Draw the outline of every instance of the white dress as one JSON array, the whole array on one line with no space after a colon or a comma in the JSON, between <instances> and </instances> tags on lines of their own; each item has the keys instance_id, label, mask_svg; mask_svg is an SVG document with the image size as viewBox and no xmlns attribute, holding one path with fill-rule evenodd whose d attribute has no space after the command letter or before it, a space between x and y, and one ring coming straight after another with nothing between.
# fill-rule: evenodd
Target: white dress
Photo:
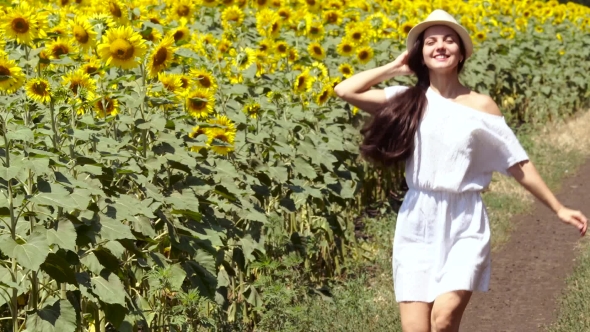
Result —
<instances>
[{"instance_id":1,"label":"white dress","mask_svg":"<svg viewBox=\"0 0 590 332\"><path fill-rule=\"evenodd\" d=\"M488 291L490 274L490 228L487 212L481 198L481 191L490 183L493 171L509 176L507 168L521 161L528 160L527 154L503 117L478 111L445 98L429 88L426 93L428 105L416 134L413 156L406 161L406 179L409 189L398 214L393 243L393 271L395 298L397 302L408 301L433 302L438 295L455 290ZM392 86L384 89L388 99L407 88L403 86Z\"/></svg>"}]
</instances>

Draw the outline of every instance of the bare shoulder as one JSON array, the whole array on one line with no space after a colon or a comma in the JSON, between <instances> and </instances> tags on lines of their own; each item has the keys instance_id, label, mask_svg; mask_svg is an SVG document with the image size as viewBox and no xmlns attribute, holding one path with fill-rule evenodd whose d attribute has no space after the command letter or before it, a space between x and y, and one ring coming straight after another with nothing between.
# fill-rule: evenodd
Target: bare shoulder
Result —
<instances>
[{"instance_id":1,"label":"bare shoulder","mask_svg":"<svg viewBox=\"0 0 590 332\"><path fill-rule=\"evenodd\" d=\"M498 116L502 116L503 115L501 111L495 101L488 95L472 91L470 94L470 102L473 104L474 108L483 112Z\"/></svg>"}]
</instances>

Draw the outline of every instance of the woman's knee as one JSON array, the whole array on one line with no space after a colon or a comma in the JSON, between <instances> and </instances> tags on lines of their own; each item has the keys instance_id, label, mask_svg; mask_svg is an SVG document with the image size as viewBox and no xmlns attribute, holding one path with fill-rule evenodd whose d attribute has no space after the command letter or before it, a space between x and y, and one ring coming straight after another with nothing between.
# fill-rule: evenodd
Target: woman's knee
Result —
<instances>
[{"instance_id":1,"label":"woman's knee","mask_svg":"<svg viewBox=\"0 0 590 332\"><path fill-rule=\"evenodd\" d=\"M432 330L435 332L446 332L455 331L459 324L461 317L457 317L452 310L448 310L444 308L438 308L432 312L431 320Z\"/></svg>"},{"instance_id":2,"label":"woman's knee","mask_svg":"<svg viewBox=\"0 0 590 332\"><path fill-rule=\"evenodd\" d=\"M431 303L413 302L408 302L404 303L400 303L400 311L402 330L404 332L431 332L430 320L432 304Z\"/></svg>"}]
</instances>

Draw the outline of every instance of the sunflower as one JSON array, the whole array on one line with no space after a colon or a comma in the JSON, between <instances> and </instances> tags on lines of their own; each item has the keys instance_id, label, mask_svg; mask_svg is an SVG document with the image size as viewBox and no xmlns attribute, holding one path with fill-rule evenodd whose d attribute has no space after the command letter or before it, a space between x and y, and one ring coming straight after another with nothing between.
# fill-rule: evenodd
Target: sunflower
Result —
<instances>
[{"instance_id":1,"label":"sunflower","mask_svg":"<svg viewBox=\"0 0 590 332\"><path fill-rule=\"evenodd\" d=\"M103 118L109 116L113 116L118 114L119 110L119 103L117 99L114 99L108 96L104 96L95 102L94 107L98 117Z\"/></svg>"},{"instance_id":2,"label":"sunflower","mask_svg":"<svg viewBox=\"0 0 590 332\"><path fill-rule=\"evenodd\" d=\"M113 65L125 69L129 69L137 67L139 63L136 58L141 57L145 54L146 50L145 42L138 33L134 32L131 26L121 26L121 27L109 29L103 37L100 45L98 45L98 53L102 59L106 62L106 65Z\"/></svg>"},{"instance_id":3,"label":"sunflower","mask_svg":"<svg viewBox=\"0 0 590 332\"><path fill-rule=\"evenodd\" d=\"M311 57L317 60L323 60L326 56L326 54L323 48L320 43L315 42L311 42L313 43L310 43L307 49Z\"/></svg>"},{"instance_id":4,"label":"sunflower","mask_svg":"<svg viewBox=\"0 0 590 332\"><path fill-rule=\"evenodd\" d=\"M164 87L166 89L171 92L176 93L180 92L183 86L180 75L176 74L164 73L160 72L162 73L158 73L158 81L160 81Z\"/></svg>"},{"instance_id":5,"label":"sunflower","mask_svg":"<svg viewBox=\"0 0 590 332\"><path fill-rule=\"evenodd\" d=\"M508 39L514 39L516 33L514 29L510 27L503 27L500 32L500 36L501 36Z\"/></svg>"},{"instance_id":6,"label":"sunflower","mask_svg":"<svg viewBox=\"0 0 590 332\"><path fill-rule=\"evenodd\" d=\"M319 77L322 78L327 78L328 76L328 70L326 66L322 63L316 61L312 63L312 68L316 68L319 73Z\"/></svg>"},{"instance_id":7,"label":"sunflower","mask_svg":"<svg viewBox=\"0 0 590 332\"><path fill-rule=\"evenodd\" d=\"M242 52L238 53L234 59L232 59L232 62L233 66L237 67L238 70L243 71L247 69L254 63L256 59L256 55L254 50L250 48L245 48Z\"/></svg>"},{"instance_id":8,"label":"sunflower","mask_svg":"<svg viewBox=\"0 0 590 332\"><path fill-rule=\"evenodd\" d=\"M289 45L284 41L279 41L274 45L274 49L276 53L277 54L281 57L287 57L289 54Z\"/></svg>"},{"instance_id":9,"label":"sunflower","mask_svg":"<svg viewBox=\"0 0 590 332\"><path fill-rule=\"evenodd\" d=\"M357 45L360 45L365 43L368 38L369 37L368 32L365 28L359 26L354 28L350 29L346 35L346 36L349 40Z\"/></svg>"},{"instance_id":10,"label":"sunflower","mask_svg":"<svg viewBox=\"0 0 590 332\"><path fill-rule=\"evenodd\" d=\"M330 24L339 25L342 21L342 16L340 11L336 10L328 10L323 13L323 18L324 22Z\"/></svg>"},{"instance_id":11,"label":"sunflower","mask_svg":"<svg viewBox=\"0 0 590 332\"><path fill-rule=\"evenodd\" d=\"M176 42L180 42L189 40L191 36L189 28L185 25L180 25L174 29L169 32L169 34L173 36L175 41Z\"/></svg>"},{"instance_id":12,"label":"sunflower","mask_svg":"<svg viewBox=\"0 0 590 332\"><path fill-rule=\"evenodd\" d=\"M170 9L169 17L176 19L184 18L191 19L194 17L196 7L191 0L175 0L172 5Z\"/></svg>"},{"instance_id":13,"label":"sunflower","mask_svg":"<svg viewBox=\"0 0 590 332\"><path fill-rule=\"evenodd\" d=\"M354 74L354 70L352 66L351 65L347 63L342 63L338 68L341 74L342 72L343 77L347 78L353 75Z\"/></svg>"},{"instance_id":14,"label":"sunflower","mask_svg":"<svg viewBox=\"0 0 590 332\"><path fill-rule=\"evenodd\" d=\"M212 91L201 88L196 88L185 94L186 109L189 114L193 117L203 119L208 117L214 110L214 105L215 101L214 92Z\"/></svg>"},{"instance_id":15,"label":"sunflower","mask_svg":"<svg viewBox=\"0 0 590 332\"><path fill-rule=\"evenodd\" d=\"M253 7L257 9L257 10L261 10L266 8L269 7L270 3L270 0L251 0Z\"/></svg>"},{"instance_id":16,"label":"sunflower","mask_svg":"<svg viewBox=\"0 0 590 332\"><path fill-rule=\"evenodd\" d=\"M299 54L297 50L298 49L292 48L289 49L288 62L292 64L293 63L299 59Z\"/></svg>"},{"instance_id":17,"label":"sunflower","mask_svg":"<svg viewBox=\"0 0 590 332\"><path fill-rule=\"evenodd\" d=\"M369 46L365 46L358 49L356 55L357 60L361 63L364 64L368 63L373 57L374 53L373 49Z\"/></svg>"},{"instance_id":18,"label":"sunflower","mask_svg":"<svg viewBox=\"0 0 590 332\"><path fill-rule=\"evenodd\" d=\"M149 41L153 43L157 43L158 42L162 39L162 35L158 29L155 29L151 27L141 31L140 33L142 37L145 41Z\"/></svg>"},{"instance_id":19,"label":"sunflower","mask_svg":"<svg viewBox=\"0 0 590 332\"><path fill-rule=\"evenodd\" d=\"M50 85L48 81L44 79L39 78L35 78L27 82L25 90L28 97L38 102L43 103L48 103L51 98L50 89Z\"/></svg>"},{"instance_id":20,"label":"sunflower","mask_svg":"<svg viewBox=\"0 0 590 332\"><path fill-rule=\"evenodd\" d=\"M339 55L347 57L352 55L353 53L354 55L355 47L354 42L349 38L344 37L346 38L342 38L341 42L338 44L336 50Z\"/></svg>"},{"instance_id":21,"label":"sunflower","mask_svg":"<svg viewBox=\"0 0 590 332\"><path fill-rule=\"evenodd\" d=\"M274 43L272 40L266 38L262 40L261 40L258 45L258 50L263 52L267 52L272 48Z\"/></svg>"},{"instance_id":22,"label":"sunflower","mask_svg":"<svg viewBox=\"0 0 590 332\"><path fill-rule=\"evenodd\" d=\"M0 90L8 93L12 93L16 91L24 84L25 80L25 76L23 73L21 68L13 61L8 59L0 54Z\"/></svg>"},{"instance_id":23,"label":"sunflower","mask_svg":"<svg viewBox=\"0 0 590 332\"><path fill-rule=\"evenodd\" d=\"M215 91L218 86L215 78L212 73L203 68L198 69L194 68L190 70L190 74L197 83L198 86L205 89L209 89Z\"/></svg>"},{"instance_id":24,"label":"sunflower","mask_svg":"<svg viewBox=\"0 0 590 332\"><path fill-rule=\"evenodd\" d=\"M482 42L486 40L486 35L484 31L479 31L474 34L475 38L478 42Z\"/></svg>"},{"instance_id":25,"label":"sunflower","mask_svg":"<svg viewBox=\"0 0 590 332\"><path fill-rule=\"evenodd\" d=\"M172 46L174 43L174 39L172 35L168 35L154 48L148 58L147 68L148 74L150 78L156 77L158 73L162 71L168 67L172 61L174 52L176 51L176 48Z\"/></svg>"},{"instance_id":26,"label":"sunflower","mask_svg":"<svg viewBox=\"0 0 590 332\"><path fill-rule=\"evenodd\" d=\"M103 0L99 0L100 4L99 6L105 6L102 8L108 8L108 12L117 23L122 24L126 24L129 19L129 7L118 0L106 0L106 5Z\"/></svg>"},{"instance_id":27,"label":"sunflower","mask_svg":"<svg viewBox=\"0 0 590 332\"><path fill-rule=\"evenodd\" d=\"M377 36L382 39L393 38L397 37L397 31L398 33L396 21L390 20L386 20L383 25L380 26L377 31Z\"/></svg>"},{"instance_id":28,"label":"sunflower","mask_svg":"<svg viewBox=\"0 0 590 332\"><path fill-rule=\"evenodd\" d=\"M307 8L307 11L311 13L316 13L320 11L321 9L321 1L319 0L303 0Z\"/></svg>"},{"instance_id":29,"label":"sunflower","mask_svg":"<svg viewBox=\"0 0 590 332\"><path fill-rule=\"evenodd\" d=\"M62 84L68 88L74 95L78 95L80 92L80 88L84 88L88 92L92 94L96 91L96 81L90 77L91 76L83 71L84 70L79 69L63 76L62 80Z\"/></svg>"},{"instance_id":30,"label":"sunflower","mask_svg":"<svg viewBox=\"0 0 590 332\"><path fill-rule=\"evenodd\" d=\"M241 9L236 6L232 6L225 8L221 15L222 22L222 26L226 29L230 29L237 26L241 25L244 19L244 13Z\"/></svg>"},{"instance_id":31,"label":"sunflower","mask_svg":"<svg viewBox=\"0 0 590 332\"><path fill-rule=\"evenodd\" d=\"M96 57L92 56L93 57L87 58L85 63L81 66L81 70L85 73L90 75L99 74L103 74L100 62Z\"/></svg>"},{"instance_id":32,"label":"sunflower","mask_svg":"<svg viewBox=\"0 0 590 332\"><path fill-rule=\"evenodd\" d=\"M49 50L51 59L59 59L63 55L67 55L74 52L75 54L76 50L71 41L67 39L63 39L59 36L57 39L51 42L46 46Z\"/></svg>"},{"instance_id":33,"label":"sunflower","mask_svg":"<svg viewBox=\"0 0 590 332\"><path fill-rule=\"evenodd\" d=\"M204 5L207 7L216 7L217 5L217 1L215 0L203 0L200 2L203 6Z\"/></svg>"},{"instance_id":34,"label":"sunflower","mask_svg":"<svg viewBox=\"0 0 590 332\"><path fill-rule=\"evenodd\" d=\"M202 135L206 134L205 130L199 126L194 126L191 131L188 135L190 138L194 138L200 135Z\"/></svg>"},{"instance_id":35,"label":"sunflower","mask_svg":"<svg viewBox=\"0 0 590 332\"><path fill-rule=\"evenodd\" d=\"M324 105L332 95L333 93L331 85L328 84L327 83L315 97L315 101L317 105Z\"/></svg>"},{"instance_id":36,"label":"sunflower","mask_svg":"<svg viewBox=\"0 0 590 332\"><path fill-rule=\"evenodd\" d=\"M541 26L535 26L535 31L538 33L543 33L544 31L543 27Z\"/></svg>"},{"instance_id":37,"label":"sunflower","mask_svg":"<svg viewBox=\"0 0 590 332\"><path fill-rule=\"evenodd\" d=\"M309 69L306 69L296 77L294 84L294 89L295 93L302 93L308 91L310 91L312 87L313 81L312 77L310 75Z\"/></svg>"},{"instance_id":38,"label":"sunflower","mask_svg":"<svg viewBox=\"0 0 590 332\"><path fill-rule=\"evenodd\" d=\"M52 38L56 38L60 37L64 38L67 36L68 32L68 24L63 21L61 22L50 29L48 35Z\"/></svg>"},{"instance_id":39,"label":"sunflower","mask_svg":"<svg viewBox=\"0 0 590 332\"><path fill-rule=\"evenodd\" d=\"M236 134L236 130L234 124L225 116L219 116L215 118L208 121L209 124L211 124L224 127L225 128L215 127L208 127L205 131L208 138L207 143L213 151L221 155L226 155L234 149L234 143Z\"/></svg>"},{"instance_id":40,"label":"sunflower","mask_svg":"<svg viewBox=\"0 0 590 332\"><path fill-rule=\"evenodd\" d=\"M307 37L312 40L321 41L323 38L324 40L325 30L321 22L317 21L314 21L309 24L306 30L307 36Z\"/></svg>"},{"instance_id":41,"label":"sunflower","mask_svg":"<svg viewBox=\"0 0 590 332\"><path fill-rule=\"evenodd\" d=\"M247 104L243 107L243 112L248 116L253 119L257 119L260 115L261 107L259 103L255 102Z\"/></svg>"},{"instance_id":42,"label":"sunflower","mask_svg":"<svg viewBox=\"0 0 590 332\"><path fill-rule=\"evenodd\" d=\"M3 38L14 39L21 44L31 44L33 39L45 37L45 31L42 29L45 27L46 23L45 17L36 15L35 13L35 9L30 7L26 2L21 2L19 6L12 8L8 8L4 14L0 27L6 37Z\"/></svg>"},{"instance_id":43,"label":"sunflower","mask_svg":"<svg viewBox=\"0 0 590 332\"><path fill-rule=\"evenodd\" d=\"M96 41L96 33L88 21L81 17L78 16L73 19L70 24L71 34L78 44L83 50L87 50L91 48L95 45Z\"/></svg>"},{"instance_id":44,"label":"sunflower","mask_svg":"<svg viewBox=\"0 0 590 332\"><path fill-rule=\"evenodd\" d=\"M411 29L413 28L415 24L411 22L405 22L399 26L399 35L403 37L404 38L406 38Z\"/></svg>"}]
</instances>

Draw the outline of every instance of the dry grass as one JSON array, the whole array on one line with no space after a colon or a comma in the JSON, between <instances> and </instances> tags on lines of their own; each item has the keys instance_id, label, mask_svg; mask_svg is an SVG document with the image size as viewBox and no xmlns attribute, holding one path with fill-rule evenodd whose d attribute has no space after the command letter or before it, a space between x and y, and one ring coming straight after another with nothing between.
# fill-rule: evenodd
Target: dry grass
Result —
<instances>
[{"instance_id":1,"label":"dry grass","mask_svg":"<svg viewBox=\"0 0 590 332\"><path fill-rule=\"evenodd\" d=\"M548 124L528 137L532 143L531 158L550 187L555 191L559 191L559 184L564 177L573 174L581 162L590 155L590 111L578 113L579 114L567 120ZM507 241L514 226L512 218L515 214L528 212L535 198L512 178L495 174L492 182L484 197L490 213L494 250L498 250Z\"/></svg>"}]
</instances>

